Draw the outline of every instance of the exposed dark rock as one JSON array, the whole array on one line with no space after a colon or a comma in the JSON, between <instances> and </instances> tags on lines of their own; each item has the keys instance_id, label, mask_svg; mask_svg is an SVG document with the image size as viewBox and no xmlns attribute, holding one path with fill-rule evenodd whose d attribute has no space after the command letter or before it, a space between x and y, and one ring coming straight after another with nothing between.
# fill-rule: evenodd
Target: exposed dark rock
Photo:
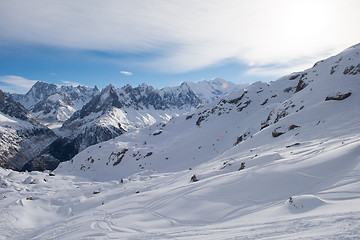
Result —
<instances>
[{"instance_id":1,"label":"exposed dark rock","mask_svg":"<svg viewBox=\"0 0 360 240\"><path fill-rule=\"evenodd\" d=\"M282 118L286 117L288 115L287 108L283 109L282 109L278 111L276 118L274 121L274 123L276 123Z\"/></svg>"},{"instance_id":2,"label":"exposed dark rock","mask_svg":"<svg viewBox=\"0 0 360 240\"><path fill-rule=\"evenodd\" d=\"M289 130L292 130L296 128L299 128L299 126L292 124L293 125L289 126Z\"/></svg>"},{"instance_id":3,"label":"exposed dark rock","mask_svg":"<svg viewBox=\"0 0 360 240\"><path fill-rule=\"evenodd\" d=\"M162 132L162 130L160 130L158 131L153 133L153 136L160 135Z\"/></svg>"},{"instance_id":4,"label":"exposed dark rock","mask_svg":"<svg viewBox=\"0 0 360 240\"><path fill-rule=\"evenodd\" d=\"M308 84L303 81L306 79L306 75L308 74L305 73L303 74L302 74L300 79L296 87L295 92L296 93L304 89Z\"/></svg>"},{"instance_id":5,"label":"exposed dark rock","mask_svg":"<svg viewBox=\"0 0 360 240\"><path fill-rule=\"evenodd\" d=\"M123 149L121 152L115 153L114 152L110 155L109 160L109 161L113 160L111 159L114 158L114 157L118 159L113 163L113 166L115 166L119 164L121 162L125 155L128 150L129 149Z\"/></svg>"},{"instance_id":6,"label":"exposed dark rock","mask_svg":"<svg viewBox=\"0 0 360 240\"><path fill-rule=\"evenodd\" d=\"M244 91L242 95L240 97L233 99L229 101L227 102L231 104L236 104L240 101L241 101L243 97L244 97L247 92L248 91Z\"/></svg>"},{"instance_id":7,"label":"exposed dark rock","mask_svg":"<svg viewBox=\"0 0 360 240\"><path fill-rule=\"evenodd\" d=\"M300 145L300 143L296 143L286 146L286 148L290 148L291 147Z\"/></svg>"},{"instance_id":8,"label":"exposed dark rock","mask_svg":"<svg viewBox=\"0 0 360 240\"><path fill-rule=\"evenodd\" d=\"M240 168L237 170L239 171L244 169L245 167L245 162L242 162Z\"/></svg>"},{"instance_id":9,"label":"exposed dark rock","mask_svg":"<svg viewBox=\"0 0 360 240\"><path fill-rule=\"evenodd\" d=\"M242 141L246 139L246 137L250 135L250 132L247 132L239 136L233 146L235 146L242 142Z\"/></svg>"},{"instance_id":10,"label":"exposed dark rock","mask_svg":"<svg viewBox=\"0 0 360 240\"><path fill-rule=\"evenodd\" d=\"M286 132L282 132L275 130L272 132L272 136L275 138L278 137Z\"/></svg>"},{"instance_id":11,"label":"exposed dark rock","mask_svg":"<svg viewBox=\"0 0 360 240\"><path fill-rule=\"evenodd\" d=\"M149 152L143 157L148 157L152 155L153 153L154 152Z\"/></svg>"},{"instance_id":12,"label":"exposed dark rock","mask_svg":"<svg viewBox=\"0 0 360 240\"><path fill-rule=\"evenodd\" d=\"M37 171L54 170L59 165L60 161L49 155L42 155L31 160L25 164L21 170L22 171ZM50 173L49 176L55 176L54 174Z\"/></svg>"},{"instance_id":13,"label":"exposed dark rock","mask_svg":"<svg viewBox=\"0 0 360 240\"><path fill-rule=\"evenodd\" d=\"M193 114L189 115L186 117L186 120L192 119L191 118L195 115Z\"/></svg>"},{"instance_id":14,"label":"exposed dark rock","mask_svg":"<svg viewBox=\"0 0 360 240\"><path fill-rule=\"evenodd\" d=\"M336 72L337 69L339 65L334 65L336 66L332 66L330 71L330 75L331 75Z\"/></svg>"},{"instance_id":15,"label":"exposed dark rock","mask_svg":"<svg viewBox=\"0 0 360 240\"><path fill-rule=\"evenodd\" d=\"M336 96L329 96L325 98L325 101L335 100L339 101L343 100L347 98L351 95L351 92L344 93L344 94L338 92L337 94L336 92Z\"/></svg>"},{"instance_id":16,"label":"exposed dark rock","mask_svg":"<svg viewBox=\"0 0 360 240\"><path fill-rule=\"evenodd\" d=\"M239 136L234 144L234 146L235 146L242 142L243 140L243 136L241 136L243 135Z\"/></svg>"},{"instance_id":17,"label":"exposed dark rock","mask_svg":"<svg viewBox=\"0 0 360 240\"><path fill-rule=\"evenodd\" d=\"M266 100L261 104L259 104L263 106L264 105L268 102L268 99L264 99Z\"/></svg>"},{"instance_id":18,"label":"exposed dark rock","mask_svg":"<svg viewBox=\"0 0 360 240\"><path fill-rule=\"evenodd\" d=\"M288 93L292 90L294 89L291 87L289 87L283 90L284 92Z\"/></svg>"},{"instance_id":19,"label":"exposed dark rock","mask_svg":"<svg viewBox=\"0 0 360 240\"><path fill-rule=\"evenodd\" d=\"M205 120L207 117L208 116L200 116L196 122L196 125L199 126L200 126L201 122Z\"/></svg>"},{"instance_id":20,"label":"exposed dark rock","mask_svg":"<svg viewBox=\"0 0 360 240\"><path fill-rule=\"evenodd\" d=\"M191 181L193 182L197 182L198 180L195 174L193 176L192 174Z\"/></svg>"},{"instance_id":21,"label":"exposed dark rock","mask_svg":"<svg viewBox=\"0 0 360 240\"><path fill-rule=\"evenodd\" d=\"M245 102L244 102L242 106L237 108L237 111L241 112L241 111L247 107L247 106L253 101L249 100Z\"/></svg>"},{"instance_id":22,"label":"exposed dark rock","mask_svg":"<svg viewBox=\"0 0 360 240\"><path fill-rule=\"evenodd\" d=\"M271 111L268 116L266 120L261 122L261 126L260 131L265 128L269 126L270 126L271 115L272 116L274 112L275 111Z\"/></svg>"},{"instance_id":23,"label":"exposed dark rock","mask_svg":"<svg viewBox=\"0 0 360 240\"><path fill-rule=\"evenodd\" d=\"M360 65L359 63L356 67L354 66L346 67L343 73L345 75L350 75L348 74L355 75L360 74Z\"/></svg>"},{"instance_id":24,"label":"exposed dark rock","mask_svg":"<svg viewBox=\"0 0 360 240\"><path fill-rule=\"evenodd\" d=\"M300 74L295 74L297 75L291 75L293 76L289 77L289 80L295 80L298 76L299 78Z\"/></svg>"},{"instance_id":25,"label":"exposed dark rock","mask_svg":"<svg viewBox=\"0 0 360 240\"><path fill-rule=\"evenodd\" d=\"M267 123L261 123L261 126L260 131L265 128L269 126L271 126Z\"/></svg>"}]
</instances>

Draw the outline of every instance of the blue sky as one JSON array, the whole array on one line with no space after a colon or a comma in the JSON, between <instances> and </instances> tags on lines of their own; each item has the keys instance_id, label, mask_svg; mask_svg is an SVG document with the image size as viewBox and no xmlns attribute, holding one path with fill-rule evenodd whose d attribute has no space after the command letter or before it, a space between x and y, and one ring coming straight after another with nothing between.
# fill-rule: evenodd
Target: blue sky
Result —
<instances>
[{"instance_id":1,"label":"blue sky","mask_svg":"<svg viewBox=\"0 0 360 240\"><path fill-rule=\"evenodd\" d=\"M239 0L207 1L194 0L190 1L150 0L146 1L136 0L131 1L119 0L80 0L76 1L64 0L20 0L16 1L4 0L0 3L0 89L11 92L25 93L36 80L59 84L66 84L104 87L111 83L117 87L129 84L136 86L144 82L157 88L179 85L183 81L199 81L218 77L237 83L251 83L257 81L270 81L295 71L300 71L310 67L317 61L335 54L359 42L360 36L358 25L360 21L360 0L305 0L301 1L289 0L263 0L243 1Z\"/></svg>"}]
</instances>

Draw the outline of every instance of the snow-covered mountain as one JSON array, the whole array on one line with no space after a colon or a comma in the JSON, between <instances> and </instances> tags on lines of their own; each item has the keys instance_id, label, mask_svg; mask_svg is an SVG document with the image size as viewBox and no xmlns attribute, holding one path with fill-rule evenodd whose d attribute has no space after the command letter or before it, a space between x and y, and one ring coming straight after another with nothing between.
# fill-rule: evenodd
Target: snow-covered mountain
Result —
<instances>
[{"instance_id":1,"label":"snow-covered mountain","mask_svg":"<svg viewBox=\"0 0 360 240\"><path fill-rule=\"evenodd\" d=\"M48 145L55 139L55 133L43 125L20 104L9 97L3 92L0 89L0 137L1 141L0 150L0 166L6 168L21 170L24 164L39 154Z\"/></svg>"},{"instance_id":2,"label":"snow-covered mountain","mask_svg":"<svg viewBox=\"0 0 360 240\"><path fill-rule=\"evenodd\" d=\"M238 92L216 100L186 115L175 117L165 124L157 124L147 128L131 129L115 139L88 147L67 162L63 162L53 173L20 173L0 169L1 195L0 227L5 238L28 239L260 239L345 239L357 239L360 233L360 198L359 194L360 146L360 44L347 49L338 55L317 63L313 68L286 76L270 83L257 82Z\"/></svg>"},{"instance_id":3,"label":"snow-covered mountain","mask_svg":"<svg viewBox=\"0 0 360 240\"><path fill-rule=\"evenodd\" d=\"M144 84L138 87L134 88L129 85L124 86L119 90L119 95L125 97L121 101L125 107L146 108L151 104L156 110L176 107L181 109L197 106L197 104L210 102L218 97L223 96L237 90L244 88L247 84L237 84L218 78L216 78L209 81L205 80L197 83L185 82L179 87L169 87L161 90L157 90ZM76 87L67 85L61 86L38 81L33 86L26 94L9 94L14 100L19 102L24 106L36 117L43 123L52 127L57 127L70 118L74 112L79 110L95 96L99 94L100 90L97 87L91 88L80 85ZM187 94L184 90L188 90ZM133 107L131 104L135 104Z\"/></svg>"},{"instance_id":4,"label":"snow-covered mountain","mask_svg":"<svg viewBox=\"0 0 360 240\"><path fill-rule=\"evenodd\" d=\"M178 116L196 108L202 102L196 95L187 85L159 90L145 84L143 84L135 88L128 85L118 89L111 85L106 87L80 110L74 113L62 126L59 132L61 137L55 141L49 146L48 151L44 153L47 157L42 156L34 161L49 161L53 162L54 158L60 161L65 161L71 159L77 152L97 143L112 139L132 129L140 128L151 125L157 122L165 122L174 116ZM27 170L31 170L30 166Z\"/></svg>"},{"instance_id":5,"label":"snow-covered mountain","mask_svg":"<svg viewBox=\"0 0 360 240\"><path fill-rule=\"evenodd\" d=\"M80 109L96 95L100 93L97 87L91 88L83 86L79 86L75 87L71 86L56 86L58 85L37 81L26 94L11 94L10 96L24 106L36 117L43 123L51 127L60 125L69 118L71 117L74 112Z\"/></svg>"},{"instance_id":6,"label":"snow-covered mountain","mask_svg":"<svg viewBox=\"0 0 360 240\"><path fill-rule=\"evenodd\" d=\"M182 83L182 85L186 85L188 87L201 99L203 103L208 103L220 97L222 97L235 91L245 89L250 84L235 84L231 82L223 80L224 79L219 78L215 78L209 81L205 80L196 83L192 82L186 82Z\"/></svg>"},{"instance_id":7,"label":"snow-covered mountain","mask_svg":"<svg viewBox=\"0 0 360 240\"><path fill-rule=\"evenodd\" d=\"M220 79L215 79L211 81L205 81L198 83L184 83L177 87L170 87L159 90L145 84L139 86L134 88L128 85L118 89L111 85L102 90L100 94L95 95L91 100L64 122L58 133L61 136L55 141L39 156L31 161L25 166L24 170L42 170L34 166L49 165L45 162L64 161L71 159L75 154L89 146L112 139L120 135L129 130L146 127L156 123L163 123L169 121L172 117L181 115L193 110L201 104L219 96L222 96L233 90L242 86L233 84ZM38 96L42 94L30 94L30 96ZM55 98L53 93L50 98ZM191 89L196 89L196 93ZM39 105L39 102L34 108Z\"/></svg>"},{"instance_id":8,"label":"snow-covered mountain","mask_svg":"<svg viewBox=\"0 0 360 240\"><path fill-rule=\"evenodd\" d=\"M201 104L228 93L245 85L236 85L221 79L215 79L196 83L184 83L177 87L166 88L158 90L144 84L134 88L130 84L116 90L111 84L100 92L97 88L63 86L59 86L38 81L25 95L14 94L10 95L13 99L23 104L41 121L50 127L55 128L59 138L55 141L40 155L33 159L24 166L23 170L43 170L42 166L54 166L54 162L58 162L68 160L81 150L87 147L116 137L131 129L144 127L159 122L168 121L171 117L178 116L194 109Z\"/></svg>"},{"instance_id":9,"label":"snow-covered mountain","mask_svg":"<svg viewBox=\"0 0 360 240\"><path fill-rule=\"evenodd\" d=\"M274 82L266 83L258 82L198 109L193 113L173 119L169 123L155 125L149 128L132 131L114 140L88 148L75 157L73 161L62 164L60 169L64 168L68 171L87 176L88 171L92 177L102 177L102 172L112 172L107 177L125 177L142 169L162 171L171 166L172 169L183 170L194 167L229 151L236 146L248 141L255 142L260 146L268 141L273 142L289 137L296 144L303 132L314 131L310 136L302 136L307 141L318 139L326 127L330 129L339 124L348 125L352 128L357 128L356 122L359 118L359 114L356 95L360 85L359 78L360 65L359 46L355 46L327 60L316 63L314 67L305 71L293 73ZM98 159L94 163L87 159ZM121 157L121 165L117 162ZM347 121L340 121L346 117ZM79 172L80 167L85 170ZM102 151L97 151L100 146ZM253 140L256 136L257 141Z\"/></svg>"}]
</instances>

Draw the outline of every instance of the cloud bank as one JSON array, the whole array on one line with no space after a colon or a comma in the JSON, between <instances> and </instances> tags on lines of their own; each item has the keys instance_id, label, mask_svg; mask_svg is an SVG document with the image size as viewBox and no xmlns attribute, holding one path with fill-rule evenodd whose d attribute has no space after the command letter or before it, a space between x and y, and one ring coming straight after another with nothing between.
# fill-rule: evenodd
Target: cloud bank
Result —
<instances>
[{"instance_id":1,"label":"cloud bank","mask_svg":"<svg viewBox=\"0 0 360 240\"><path fill-rule=\"evenodd\" d=\"M68 81L64 80L61 82L65 85L76 87L82 84L79 83L77 82Z\"/></svg>"},{"instance_id":2,"label":"cloud bank","mask_svg":"<svg viewBox=\"0 0 360 240\"><path fill-rule=\"evenodd\" d=\"M15 93L25 93L38 81L34 80L31 80L24 78L20 76L8 75L4 76L0 76L0 89L6 92Z\"/></svg>"},{"instance_id":3,"label":"cloud bank","mask_svg":"<svg viewBox=\"0 0 360 240\"><path fill-rule=\"evenodd\" d=\"M135 53L140 54L149 53L157 56L143 59L138 64L171 73L181 73L206 67L226 61L232 61L247 65L255 69L247 74L256 74L261 69L273 72L265 66L277 65L279 71L289 68L289 63L297 62L299 67L313 64L313 60L329 56L359 41L360 33L357 29L360 21L360 1L356 0L272 0L258 0L248 1L242 0L206 1L196 0L172 1L156 0L142 1L110 0L106 1L90 0L31 0L20 0L16 1L0 1L0 45L20 44L24 43L121 54Z\"/></svg>"}]
</instances>

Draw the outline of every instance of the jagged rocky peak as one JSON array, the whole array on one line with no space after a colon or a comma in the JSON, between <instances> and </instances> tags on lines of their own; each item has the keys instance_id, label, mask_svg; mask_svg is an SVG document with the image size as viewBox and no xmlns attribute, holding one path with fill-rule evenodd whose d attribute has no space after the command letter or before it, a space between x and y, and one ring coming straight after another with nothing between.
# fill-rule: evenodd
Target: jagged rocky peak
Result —
<instances>
[{"instance_id":1,"label":"jagged rocky peak","mask_svg":"<svg viewBox=\"0 0 360 240\"><path fill-rule=\"evenodd\" d=\"M56 93L57 89L57 86L54 84L50 84L45 82L37 81L32 87L29 91L27 95L32 95L37 99L43 99L48 96L53 94Z\"/></svg>"},{"instance_id":2,"label":"jagged rocky peak","mask_svg":"<svg viewBox=\"0 0 360 240\"><path fill-rule=\"evenodd\" d=\"M100 92L96 86L92 88L84 86L80 86L80 85L76 87L69 85L58 86L54 84L38 81L37 81L25 95L19 94L11 94L11 96L14 100L18 101L22 104L27 108L31 110L34 106L40 102L48 100L54 102L61 98L57 97L51 97L54 96L60 96L63 98L68 98L75 102L78 100L82 100L85 101Z\"/></svg>"},{"instance_id":3,"label":"jagged rocky peak","mask_svg":"<svg viewBox=\"0 0 360 240\"><path fill-rule=\"evenodd\" d=\"M67 95L73 100L79 100L77 99L85 100L85 98L89 96L93 96L93 95L101 92L99 90L96 85L94 88L92 88L88 87L79 85L76 87L69 85L65 85L60 87L59 92L63 92Z\"/></svg>"},{"instance_id":4,"label":"jagged rocky peak","mask_svg":"<svg viewBox=\"0 0 360 240\"><path fill-rule=\"evenodd\" d=\"M31 113L43 122L50 125L54 124L56 125L65 121L77 110L81 109L83 105L87 103L93 97L100 93L97 87L93 88L82 86L78 86L76 87L67 85L61 86L37 81L25 95L17 94L11 94L10 96L15 100L19 102L29 109Z\"/></svg>"},{"instance_id":5,"label":"jagged rocky peak","mask_svg":"<svg viewBox=\"0 0 360 240\"><path fill-rule=\"evenodd\" d=\"M130 85L126 85L118 90L118 94L121 100L125 107L131 107L137 109L148 109L153 108L156 110L160 110L171 109L175 108L179 109L196 107L199 102L201 101L196 95L189 87L184 85L176 87L169 87L158 90L144 83L134 88Z\"/></svg>"},{"instance_id":6,"label":"jagged rocky peak","mask_svg":"<svg viewBox=\"0 0 360 240\"><path fill-rule=\"evenodd\" d=\"M24 121L28 122L34 126L38 128L42 128L48 130L50 135L54 135L52 134L54 133L41 123L39 122L37 118L32 115L26 108L19 103L14 100L10 97L5 94L1 89L0 91L0 112L14 118Z\"/></svg>"},{"instance_id":7,"label":"jagged rocky peak","mask_svg":"<svg viewBox=\"0 0 360 240\"><path fill-rule=\"evenodd\" d=\"M117 100L118 102L118 97L116 92L116 88L111 84L110 84L101 91L100 95L100 99L102 102L102 103L106 101L110 101Z\"/></svg>"},{"instance_id":8,"label":"jagged rocky peak","mask_svg":"<svg viewBox=\"0 0 360 240\"><path fill-rule=\"evenodd\" d=\"M30 112L19 103L15 101L11 98L6 95L1 89L0 92L0 112L1 112L10 116L13 117L17 118L21 120L32 121L32 122L36 121L34 117L32 116L31 116Z\"/></svg>"},{"instance_id":9,"label":"jagged rocky peak","mask_svg":"<svg viewBox=\"0 0 360 240\"><path fill-rule=\"evenodd\" d=\"M14 100L19 102L28 109L29 109L35 105L39 102L44 100L51 95L56 93L58 87L54 84L50 84L45 82L37 81L26 94L9 94Z\"/></svg>"}]
</instances>

